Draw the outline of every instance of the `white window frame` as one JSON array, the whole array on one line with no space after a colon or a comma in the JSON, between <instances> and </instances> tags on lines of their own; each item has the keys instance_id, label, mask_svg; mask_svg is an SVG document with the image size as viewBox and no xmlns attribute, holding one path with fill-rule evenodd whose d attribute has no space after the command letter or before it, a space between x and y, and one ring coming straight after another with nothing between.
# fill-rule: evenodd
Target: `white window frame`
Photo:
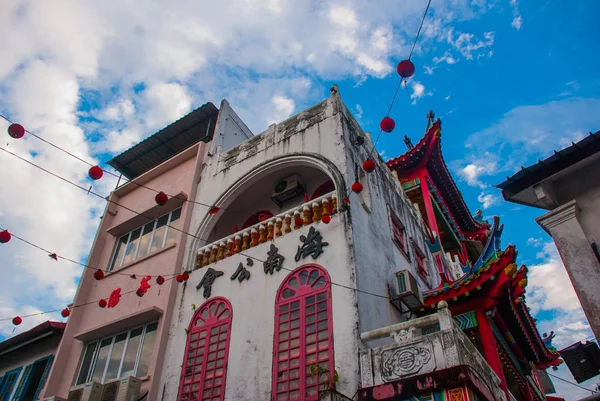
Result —
<instances>
[{"instance_id":1,"label":"white window frame","mask_svg":"<svg viewBox=\"0 0 600 401\"><path fill-rule=\"evenodd\" d=\"M121 377L124 360L131 335L132 332L142 327L142 332L140 336L140 342L138 346L135 363L133 371L136 377L148 326L156 324L157 326L154 332L158 332L158 321L154 321L143 326L138 326L132 329L93 341L85 344L84 350L75 379L76 384L81 373L82 365L88 351L88 345L96 342L96 346L94 350L94 355L84 382L80 383L83 384L92 382L93 373L95 369L100 348L100 344L107 339L111 339L110 347L104 369L102 374L101 383L105 383L108 368L116 338L122 334L127 333L127 337L125 343L121 356L118 373L116 379Z\"/></svg>"},{"instance_id":2,"label":"white window frame","mask_svg":"<svg viewBox=\"0 0 600 401\"><path fill-rule=\"evenodd\" d=\"M180 211L180 215L178 219L181 219L181 206L159 217L152 222L147 222L141 226L137 227L126 234L119 236L116 240L110 263L107 271L117 270L124 266L123 263L127 252L127 248L131 241L131 237L134 232L139 229L140 233L136 247L132 260L126 264L131 263L138 259L141 241L144 231L145 226L153 222L153 226L150 240L148 244L147 252L144 256L150 255L150 252L154 239L158 221L163 217L168 216L165 232L162 242L159 249L163 249L165 246L171 224L173 215L176 211ZM127 236L127 242L123 244L124 250L120 260L117 264L116 258L119 247L119 243L123 237Z\"/></svg>"}]
</instances>

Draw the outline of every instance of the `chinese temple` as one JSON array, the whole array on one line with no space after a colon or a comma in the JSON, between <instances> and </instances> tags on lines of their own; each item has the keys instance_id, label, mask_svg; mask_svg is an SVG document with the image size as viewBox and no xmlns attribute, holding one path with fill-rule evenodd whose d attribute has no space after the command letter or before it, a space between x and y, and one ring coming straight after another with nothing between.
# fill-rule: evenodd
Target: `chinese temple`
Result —
<instances>
[{"instance_id":1,"label":"chinese temple","mask_svg":"<svg viewBox=\"0 0 600 401\"><path fill-rule=\"evenodd\" d=\"M429 229L429 248L435 258L436 268L442 282L436 287L423 292L423 307L419 312L423 315L435 310L440 303L446 303L455 320L500 380L500 387L511 399L528 401L546 399L536 372L561 363L558 352L547 348L526 305L527 267L517 265L517 250L512 244L502 249L501 238L503 227L496 216L491 224L482 220L480 211L476 216L472 216L444 161L441 146L441 120L431 122L423 138L414 146L407 142L409 149L406 153L387 162L387 166L397 175L406 194L419 210ZM437 323L422 328L423 334L441 330Z\"/></svg>"}]
</instances>

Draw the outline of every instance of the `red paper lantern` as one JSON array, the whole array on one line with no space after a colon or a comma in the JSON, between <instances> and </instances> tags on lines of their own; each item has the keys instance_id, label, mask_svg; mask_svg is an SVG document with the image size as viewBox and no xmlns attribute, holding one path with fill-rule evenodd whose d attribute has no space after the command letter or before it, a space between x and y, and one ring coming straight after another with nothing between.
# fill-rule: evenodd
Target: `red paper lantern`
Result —
<instances>
[{"instance_id":1,"label":"red paper lantern","mask_svg":"<svg viewBox=\"0 0 600 401\"><path fill-rule=\"evenodd\" d=\"M156 279L157 284L160 285L164 284L165 280L162 276L158 276Z\"/></svg>"},{"instance_id":2,"label":"red paper lantern","mask_svg":"<svg viewBox=\"0 0 600 401\"><path fill-rule=\"evenodd\" d=\"M186 281L189 279L189 273L185 272L182 275L183 280Z\"/></svg>"},{"instance_id":3,"label":"red paper lantern","mask_svg":"<svg viewBox=\"0 0 600 401\"><path fill-rule=\"evenodd\" d=\"M139 297L143 297L144 293L144 291L140 288L136 291L136 295Z\"/></svg>"},{"instance_id":4,"label":"red paper lantern","mask_svg":"<svg viewBox=\"0 0 600 401\"><path fill-rule=\"evenodd\" d=\"M70 316L70 310L67 308L66 308L61 311L61 313L62 317L66 318L66 317Z\"/></svg>"},{"instance_id":5,"label":"red paper lantern","mask_svg":"<svg viewBox=\"0 0 600 401\"><path fill-rule=\"evenodd\" d=\"M0 243L6 243L10 241L11 239L11 234L6 230L0 232Z\"/></svg>"},{"instance_id":6,"label":"red paper lantern","mask_svg":"<svg viewBox=\"0 0 600 401\"><path fill-rule=\"evenodd\" d=\"M214 215L218 213L220 210L220 208L215 206L212 206L209 210L209 212L207 212L211 215Z\"/></svg>"},{"instance_id":7,"label":"red paper lantern","mask_svg":"<svg viewBox=\"0 0 600 401\"><path fill-rule=\"evenodd\" d=\"M295 225L300 227L304 225L304 220L300 218L296 218L295 221Z\"/></svg>"},{"instance_id":8,"label":"red paper lantern","mask_svg":"<svg viewBox=\"0 0 600 401\"><path fill-rule=\"evenodd\" d=\"M410 77L414 74L415 70L415 65L409 60L403 60L398 64L397 68L397 72L401 77L405 79Z\"/></svg>"},{"instance_id":9,"label":"red paper lantern","mask_svg":"<svg viewBox=\"0 0 600 401\"><path fill-rule=\"evenodd\" d=\"M322 222L325 224L329 224L331 220L331 217L328 215L322 217Z\"/></svg>"},{"instance_id":10,"label":"red paper lantern","mask_svg":"<svg viewBox=\"0 0 600 401\"><path fill-rule=\"evenodd\" d=\"M104 272L101 270L97 270L94 274L94 278L97 280L102 280L104 277Z\"/></svg>"},{"instance_id":11,"label":"red paper lantern","mask_svg":"<svg viewBox=\"0 0 600 401\"><path fill-rule=\"evenodd\" d=\"M19 124L13 123L8 128L8 133L11 137L15 139L19 139L23 137L25 133L25 130L23 126Z\"/></svg>"},{"instance_id":12,"label":"red paper lantern","mask_svg":"<svg viewBox=\"0 0 600 401\"><path fill-rule=\"evenodd\" d=\"M107 305L107 301L103 299L101 299L98 304L99 307L101 308L105 308Z\"/></svg>"},{"instance_id":13,"label":"red paper lantern","mask_svg":"<svg viewBox=\"0 0 600 401\"><path fill-rule=\"evenodd\" d=\"M103 175L103 170L98 166L94 166L90 168L88 172L89 177L93 180L99 180Z\"/></svg>"},{"instance_id":14,"label":"red paper lantern","mask_svg":"<svg viewBox=\"0 0 600 401\"><path fill-rule=\"evenodd\" d=\"M363 185L359 182L358 181L353 183L351 188L353 192L358 193L362 192L363 188Z\"/></svg>"},{"instance_id":15,"label":"red paper lantern","mask_svg":"<svg viewBox=\"0 0 600 401\"><path fill-rule=\"evenodd\" d=\"M369 173L375 170L376 166L375 162L371 159L367 159L363 164L363 170L368 173Z\"/></svg>"},{"instance_id":16,"label":"red paper lantern","mask_svg":"<svg viewBox=\"0 0 600 401\"><path fill-rule=\"evenodd\" d=\"M168 201L168 195L167 195L162 191L158 193L155 198L156 203L160 206L164 206Z\"/></svg>"},{"instance_id":17,"label":"red paper lantern","mask_svg":"<svg viewBox=\"0 0 600 401\"><path fill-rule=\"evenodd\" d=\"M349 205L350 203L350 199L348 197L344 197L343 199L342 197L342 201L347 204Z\"/></svg>"},{"instance_id":18,"label":"red paper lantern","mask_svg":"<svg viewBox=\"0 0 600 401\"><path fill-rule=\"evenodd\" d=\"M182 274L178 274L176 277L176 281L180 283L184 281L183 275Z\"/></svg>"},{"instance_id":19,"label":"red paper lantern","mask_svg":"<svg viewBox=\"0 0 600 401\"><path fill-rule=\"evenodd\" d=\"M385 117L380 121L380 126L381 130L387 133L389 133L393 131L395 127L395 123L394 120L389 117Z\"/></svg>"},{"instance_id":20,"label":"red paper lantern","mask_svg":"<svg viewBox=\"0 0 600 401\"><path fill-rule=\"evenodd\" d=\"M14 317L12 321L13 325L17 326L21 324L22 322L22 318L19 316L15 316L17 317Z\"/></svg>"}]
</instances>

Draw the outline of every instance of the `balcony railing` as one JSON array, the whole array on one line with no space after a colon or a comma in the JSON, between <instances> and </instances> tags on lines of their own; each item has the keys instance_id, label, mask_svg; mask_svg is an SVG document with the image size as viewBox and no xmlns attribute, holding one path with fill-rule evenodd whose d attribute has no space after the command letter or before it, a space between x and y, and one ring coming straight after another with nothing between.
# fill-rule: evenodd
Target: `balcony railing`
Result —
<instances>
[{"instance_id":1,"label":"balcony railing","mask_svg":"<svg viewBox=\"0 0 600 401\"><path fill-rule=\"evenodd\" d=\"M207 266L218 261L277 238L308 225L321 221L324 217L336 214L338 210L338 204L336 192L334 191L275 216L205 246L199 250L196 259L196 268Z\"/></svg>"},{"instance_id":2,"label":"balcony railing","mask_svg":"<svg viewBox=\"0 0 600 401\"><path fill-rule=\"evenodd\" d=\"M361 377L361 389L374 387L402 381L412 377L424 375L455 367L461 367L472 373L486 399L506 401L506 395L500 388L501 381L475 347L454 321L448 309L446 302L442 301L436 314L381 328L361 334L361 341L366 342L391 336L394 340L393 344L365 350L360 352ZM439 323L440 330L429 334L422 334L422 329Z\"/></svg>"}]
</instances>

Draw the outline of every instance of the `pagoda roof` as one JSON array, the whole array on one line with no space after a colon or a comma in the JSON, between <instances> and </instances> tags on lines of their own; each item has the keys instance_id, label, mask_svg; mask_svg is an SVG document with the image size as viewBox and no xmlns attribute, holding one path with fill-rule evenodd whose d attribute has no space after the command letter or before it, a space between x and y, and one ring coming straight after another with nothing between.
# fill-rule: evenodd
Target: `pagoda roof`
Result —
<instances>
[{"instance_id":1,"label":"pagoda roof","mask_svg":"<svg viewBox=\"0 0 600 401\"><path fill-rule=\"evenodd\" d=\"M467 233L479 231L486 229L489 225L477 222L471 214L443 159L441 148L441 121L439 118L427 131L423 137L414 147L404 154L386 162L387 166L392 170L396 171L400 177L408 171L417 169L421 167L426 167L435 185L440 192L440 194L463 233Z\"/></svg>"},{"instance_id":2,"label":"pagoda roof","mask_svg":"<svg viewBox=\"0 0 600 401\"><path fill-rule=\"evenodd\" d=\"M524 295L527 282L527 276L528 269L524 265L518 268L515 262L517 254L515 247L511 244L504 251L493 252L487 260L479 264L458 280L452 283L444 283L438 287L424 293L424 306L432 307L443 300L456 305L463 303L469 306L478 307L488 310L497 308L503 318L511 328L513 335L524 351L527 358L535 363L540 368L544 368L561 363L558 352L547 349L538 331L534 320L521 297ZM497 220L494 225L497 226Z\"/></svg>"}]
</instances>

